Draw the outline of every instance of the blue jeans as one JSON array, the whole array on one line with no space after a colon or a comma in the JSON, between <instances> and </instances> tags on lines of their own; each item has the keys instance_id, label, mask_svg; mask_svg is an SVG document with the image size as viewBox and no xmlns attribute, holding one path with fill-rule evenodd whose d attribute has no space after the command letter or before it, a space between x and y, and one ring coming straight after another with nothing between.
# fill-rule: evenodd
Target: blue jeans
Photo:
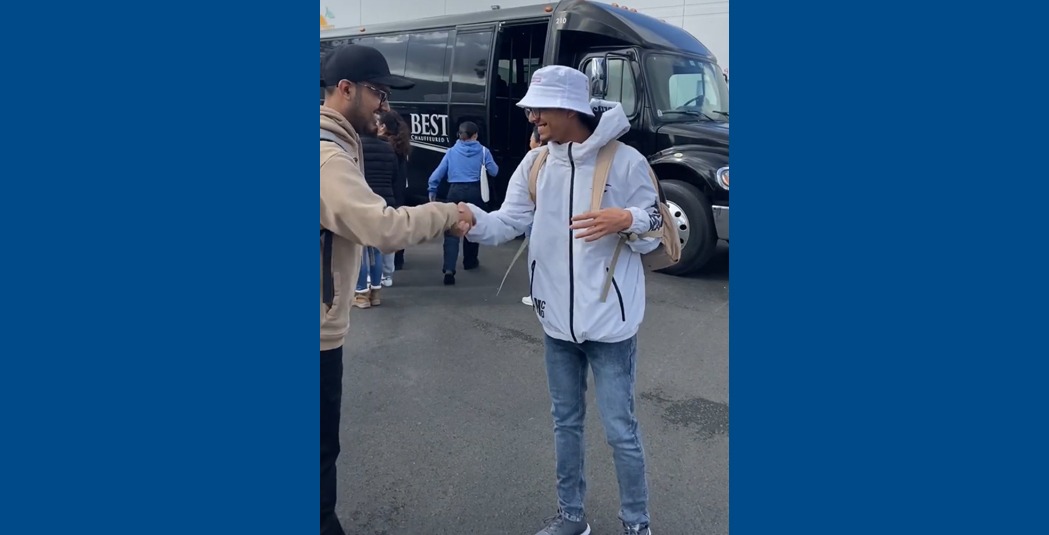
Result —
<instances>
[{"instance_id":1,"label":"blue jeans","mask_svg":"<svg viewBox=\"0 0 1049 535\"><path fill-rule=\"evenodd\" d=\"M471 183L450 183L446 201L455 203L462 202L471 203L485 210L486 205L481 197L481 190L479 181ZM446 273L455 274L458 261L458 256L461 239L447 232L444 238L444 256L442 272ZM478 261L479 244L470 241L462 238L463 262L465 268L477 265Z\"/></svg>"},{"instance_id":2,"label":"blue jeans","mask_svg":"<svg viewBox=\"0 0 1049 535\"><path fill-rule=\"evenodd\" d=\"M637 348L637 335L627 340L615 343L584 342L580 344L562 341L545 336L546 363L554 423L557 487L559 505L565 517L577 521L583 519L586 488L584 464L585 447L584 432L588 367L593 370L596 398L607 441L613 450L613 458L619 486L621 506L618 518L628 524L645 524L649 523L647 482L645 470L645 457L639 426L634 413Z\"/></svg>"},{"instance_id":3,"label":"blue jeans","mask_svg":"<svg viewBox=\"0 0 1049 535\"><path fill-rule=\"evenodd\" d=\"M383 262L381 253L377 248L371 247L365 247L363 251L361 267L356 288L357 292L364 292L368 290L368 276L371 276L371 286L379 289L381 281Z\"/></svg>"}]
</instances>

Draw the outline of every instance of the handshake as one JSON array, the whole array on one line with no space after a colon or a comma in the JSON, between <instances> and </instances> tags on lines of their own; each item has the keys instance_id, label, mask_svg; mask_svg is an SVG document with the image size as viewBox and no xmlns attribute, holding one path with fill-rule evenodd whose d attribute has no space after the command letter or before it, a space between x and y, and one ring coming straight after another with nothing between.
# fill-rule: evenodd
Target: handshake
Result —
<instances>
[{"instance_id":1,"label":"handshake","mask_svg":"<svg viewBox=\"0 0 1049 535\"><path fill-rule=\"evenodd\" d=\"M458 221L448 230L451 234L462 239L476 224L476 220L470 208L464 202L458 202Z\"/></svg>"}]
</instances>

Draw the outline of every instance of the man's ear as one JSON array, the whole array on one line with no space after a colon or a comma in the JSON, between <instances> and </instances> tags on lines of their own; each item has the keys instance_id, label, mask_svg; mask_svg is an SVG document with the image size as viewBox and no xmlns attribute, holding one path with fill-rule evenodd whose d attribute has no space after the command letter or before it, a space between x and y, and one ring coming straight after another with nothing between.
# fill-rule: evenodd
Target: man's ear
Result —
<instances>
[{"instance_id":1,"label":"man's ear","mask_svg":"<svg viewBox=\"0 0 1049 535\"><path fill-rule=\"evenodd\" d=\"M352 83L346 80L341 80L338 85L338 91L344 95L347 99L352 101L352 98L356 91L356 86Z\"/></svg>"}]
</instances>

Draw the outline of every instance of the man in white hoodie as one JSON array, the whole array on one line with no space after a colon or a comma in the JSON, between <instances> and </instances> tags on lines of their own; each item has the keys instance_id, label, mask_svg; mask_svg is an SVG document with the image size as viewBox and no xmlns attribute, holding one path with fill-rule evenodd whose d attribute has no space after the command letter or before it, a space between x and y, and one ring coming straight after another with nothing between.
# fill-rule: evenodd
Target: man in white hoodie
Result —
<instances>
[{"instance_id":1,"label":"man in white hoodie","mask_svg":"<svg viewBox=\"0 0 1049 535\"><path fill-rule=\"evenodd\" d=\"M591 529L585 519L584 436L585 396L588 366L593 371L597 400L607 440L613 450L621 501L619 516L627 535L650 535L644 449L634 411L637 333L645 312L645 274L640 255L657 249L660 239L636 237L662 228L657 195L645 156L625 144L619 146L612 161L600 210L590 212L597 153L603 146L625 134L631 128L620 104L600 101L590 102L588 78L576 69L552 65L535 71L525 97L519 102L547 146L529 152L510 179L506 199L499 210L488 214L474 205L459 205L471 228L467 237L478 244L496 245L510 241L532 227L528 252L532 305L545 333L546 363L555 437L558 512L537 535L589 535ZM623 236L630 236L616 263L607 299L601 300L604 278ZM548 151L537 179L534 203L529 184L529 170L543 151ZM597 121L592 105L608 110Z\"/></svg>"}]
</instances>

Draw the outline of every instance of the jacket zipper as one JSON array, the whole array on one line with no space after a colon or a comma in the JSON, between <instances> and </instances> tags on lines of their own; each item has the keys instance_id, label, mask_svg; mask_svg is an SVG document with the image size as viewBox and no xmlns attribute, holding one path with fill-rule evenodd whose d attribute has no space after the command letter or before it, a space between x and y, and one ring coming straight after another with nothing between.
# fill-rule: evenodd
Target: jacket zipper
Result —
<instances>
[{"instance_id":1,"label":"jacket zipper","mask_svg":"<svg viewBox=\"0 0 1049 535\"><path fill-rule=\"evenodd\" d=\"M570 227L572 223L574 200L574 186L575 170L574 160L572 152L572 143L568 144L568 155L571 168L569 204L568 230L569 260L569 314L570 332L574 342L578 343L574 330L574 252L573 248L574 234Z\"/></svg>"},{"instance_id":2,"label":"jacket zipper","mask_svg":"<svg viewBox=\"0 0 1049 535\"><path fill-rule=\"evenodd\" d=\"M625 308L623 298L620 290L614 276L612 278L612 283L617 295L621 312L622 321L626 322L625 321Z\"/></svg>"}]
</instances>

